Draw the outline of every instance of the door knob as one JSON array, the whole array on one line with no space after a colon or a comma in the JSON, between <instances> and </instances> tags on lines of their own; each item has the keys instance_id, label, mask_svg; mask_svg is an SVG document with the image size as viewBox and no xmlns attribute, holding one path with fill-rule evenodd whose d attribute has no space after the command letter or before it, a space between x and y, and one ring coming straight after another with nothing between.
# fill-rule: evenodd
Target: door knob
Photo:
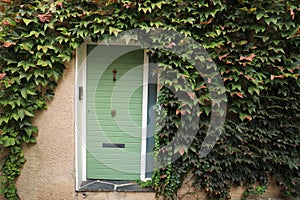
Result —
<instances>
[{"instance_id":1,"label":"door knob","mask_svg":"<svg viewBox=\"0 0 300 200\"><path fill-rule=\"evenodd\" d=\"M116 114L116 110L111 110L111 114L113 118Z\"/></svg>"}]
</instances>

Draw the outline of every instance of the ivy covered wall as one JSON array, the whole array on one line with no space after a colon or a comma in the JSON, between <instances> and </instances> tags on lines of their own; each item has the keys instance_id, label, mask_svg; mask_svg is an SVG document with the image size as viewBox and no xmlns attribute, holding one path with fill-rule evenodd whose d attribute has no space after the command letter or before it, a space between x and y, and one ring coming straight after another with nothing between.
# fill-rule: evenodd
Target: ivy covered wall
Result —
<instances>
[{"instance_id":1,"label":"ivy covered wall","mask_svg":"<svg viewBox=\"0 0 300 200\"><path fill-rule=\"evenodd\" d=\"M149 49L152 62L161 63L161 69L175 69L180 72L179 78L188 82L196 95L192 97L199 106L200 120L196 138L188 148L180 151L181 158L163 168L156 170L151 181L143 184L153 187L157 193L168 198L176 198L176 193L186 175L190 170L195 176L195 187L207 192L208 198L223 199L229 198L229 188L233 185L244 185L248 187L245 196L250 193L262 193L271 176L281 185L283 195L295 196L300 194L300 149L299 145L300 137L300 83L299 79L300 67L299 43L300 39L300 5L298 0L259 0L249 1L245 0L161 1L140 0L136 1L125 0L93 1L42 1L2 0L0 4L1 19L0 44L0 102L1 106L0 125L0 134L1 154L5 156L1 162L1 191L7 199L15 199L17 195L15 180L21 172L25 159L22 150L23 144L36 143L38 128L31 123L36 111L46 109L48 101L53 97L56 85L64 70L64 64L74 56L74 50L88 37L95 41L119 34L123 31L138 28L147 32L150 27L176 31L195 40L206 49L217 66L226 89L227 105L226 121L221 136L211 152L205 158L200 155L200 148L206 133L211 115L211 99L206 82L193 65L182 58L169 51ZM168 88L162 87L159 93L158 103L166 114L158 118L155 149L159 157L161 148L173 138L178 130L178 123L185 112L179 101ZM176 82L171 81L170 86L176 88ZM160 38L152 37L153 41L161 41ZM161 78L162 83L167 79Z\"/></svg>"}]
</instances>

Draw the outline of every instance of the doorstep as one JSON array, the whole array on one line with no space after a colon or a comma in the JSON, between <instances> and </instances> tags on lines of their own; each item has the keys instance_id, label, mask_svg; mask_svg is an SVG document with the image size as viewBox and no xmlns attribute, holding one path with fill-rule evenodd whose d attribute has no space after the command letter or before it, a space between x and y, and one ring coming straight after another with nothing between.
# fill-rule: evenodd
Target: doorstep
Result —
<instances>
[{"instance_id":1,"label":"doorstep","mask_svg":"<svg viewBox=\"0 0 300 200\"><path fill-rule=\"evenodd\" d=\"M108 192L112 191L123 192L152 192L154 191L150 188L144 188L142 187L137 183L133 181L117 180L89 180L82 182L82 183L80 187L79 192Z\"/></svg>"}]
</instances>

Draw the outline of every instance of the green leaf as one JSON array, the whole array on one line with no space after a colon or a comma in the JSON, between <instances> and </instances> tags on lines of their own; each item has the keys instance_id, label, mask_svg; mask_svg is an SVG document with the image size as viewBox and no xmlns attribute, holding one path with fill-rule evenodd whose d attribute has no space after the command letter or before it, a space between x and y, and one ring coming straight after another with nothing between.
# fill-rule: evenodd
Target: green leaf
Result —
<instances>
[{"instance_id":1,"label":"green leaf","mask_svg":"<svg viewBox=\"0 0 300 200\"><path fill-rule=\"evenodd\" d=\"M25 115L30 117L34 117L34 113L31 111L24 109L24 113Z\"/></svg>"},{"instance_id":2,"label":"green leaf","mask_svg":"<svg viewBox=\"0 0 300 200\"><path fill-rule=\"evenodd\" d=\"M109 33L110 35L114 35L117 36L118 34L118 33L122 32L122 30L117 28L111 27L109 27Z\"/></svg>"},{"instance_id":3,"label":"green leaf","mask_svg":"<svg viewBox=\"0 0 300 200\"><path fill-rule=\"evenodd\" d=\"M19 62L17 66L20 67L21 65L26 73L27 69L28 71L30 67L34 67L35 65L29 61L25 61L23 60Z\"/></svg>"},{"instance_id":4,"label":"green leaf","mask_svg":"<svg viewBox=\"0 0 300 200\"><path fill-rule=\"evenodd\" d=\"M147 12L151 13L152 10L151 7L140 7L139 6L138 11L143 11L146 15Z\"/></svg>"},{"instance_id":5,"label":"green leaf","mask_svg":"<svg viewBox=\"0 0 300 200\"><path fill-rule=\"evenodd\" d=\"M17 112L13 112L12 114L12 118L14 118L17 122L19 118L19 116Z\"/></svg>"},{"instance_id":6,"label":"green leaf","mask_svg":"<svg viewBox=\"0 0 300 200\"><path fill-rule=\"evenodd\" d=\"M44 71L40 69L36 69L35 71L34 69L34 75L36 78L40 76L40 77L44 77Z\"/></svg>"},{"instance_id":7,"label":"green leaf","mask_svg":"<svg viewBox=\"0 0 300 200\"><path fill-rule=\"evenodd\" d=\"M56 57L62 58L62 61L65 62L70 62L71 58L72 57L68 55L63 53L61 53Z\"/></svg>"},{"instance_id":8,"label":"green leaf","mask_svg":"<svg viewBox=\"0 0 300 200\"><path fill-rule=\"evenodd\" d=\"M42 31L40 32L34 31L30 31L29 37L33 35L37 38L38 38L40 34L44 35Z\"/></svg>"},{"instance_id":9,"label":"green leaf","mask_svg":"<svg viewBox=\"0 0 300 200\"><path fill-rule=\"evenodd\" d=\"M257 13L256 18L258 20L262 19L264 16L264 18L269 17L267 16L269 15L264 12L259 12L261 13Z\"/></svg>"},{"instance_id":10,"label":"green leaf","mask_svg":"<svg viewBox=\"0 0 300 200\"><path fill-rule=\"evenodd\" d=\"M7 61L7 65L12 64L18 63L18 61L17 60L9 59L4 57L3 59L6 61Z\"/></svg>"},{"instance_id":11,"label":"green leaf","mask_svg":"<svg viewBox=\"0 0 300 200\"><path fill-rule=\"evenodd\" d=\"M27 26L32 22L34 22L34 20L30 19L22 18L22 19L26 26Z\"/></svg>"},{"instance_id":12,"label":"green leaf","mask_svg":"<svg viewBox=\"0 0 300 200\"><path fill-rule=\"evenodd\" d=\"M32 137L30 136L34 133L37 133L38 131L37 127L33 126L29 126L31 127L27 127L24 129L28 137Z\"/></svg>"},{"instance_id":13,"label":"green leaf","mask_svg":"<svg viewBox=\"0 0 300 200\"><path fill-rule=\"evenodd\" d=\"M57 72L53 70L53 77L55 81L59 81L58 80L60 76L58 72L57 74Z\"/></svg>"},{"instance_id":14,"label":"green leaf","mask_svg":"<svg viewBox=\"0 0 300 200\"><path fill-rule=\"evenodd\" d=\"M27 88L23 88L19 91L21 92L21 96L25 99L27 99Z\"/></svg>"},{"instance_id":15,"label":"green leaf","mask_svg":"<svg viewBox=\"0 0 300 200\"><path fill-rule=\"evenodd\" d=\"M4 121L6 124L7 124L9 120L9 117L7 116L1 116L0 119L0 124L1 126Z\"/></svg>"},{"instance_id":16,"label":"green leaf","mask_svg":"<svg viewBox=\"0 0 300 200\"><path fill-rule=\"evenodd\" d=\"M265 42L271 38L268 36L259 36L257 35L254 37L261 38L263 42Z\"/></svg>"},{"instance_id":17,"label":"green leaf","mask_svg":"<svg viewBox=\"0 0 300 200\"><path fill-rule=\"evenodd\" d=\"M18 115L19 115L21 120L23 120L25 116L25 114L24 109L19 109L18 111Z\"/></svg>"},{"instance_id":18,"label":"green leaf","mask_svg":"<svg viewBox=\"0 0 300 200\"><path fill-rule=\"evenodd\" d=\"M5 148L6 147L7 147L15 145L15 139L13 138L7 137L9 136L4 136L3 138L2 136L1 142Z\"/></svg>"},{"instance_id":19,"label":"green leaf","mask_svg":"<svg viewBox=\"0 0 300 200\"><path fill-rule=\"evenodd\" d=\"M28 94L31 95L36 95L36 92L32 89L27 89L27 96Z\"/></svg>"},{"instance_id":20,"label":"green leaf","mask_svg":"<svg viewBox=\"0 0 300 200\"><path fill-rule=\"evenodd\" d=\"M37 61L37 65L40 65L44 67L49 66L52 68L52 64L51 61L47 60L44 60L40 59Z\"/></svg>"},{"instance_id":21,"label":"green leaf","mask_svg":"<svg viewBox=\"0 0 300 200\"><path fill-rule=\"evenodd\" d=\"M265 20L266 24L270 25L271 21L275 26L277 23L277 18L271 17L267 17L269 18L265 18Z\"/></svg>"},{"instance_id":22,"label":"green leaf","mask_svg":"<svg viewBox=\"0 0 300 200\"><path fill-rule=\"evenodd\" d=\"M258 95L260 95L260 90L258 88L254 87L250 87L252 86L248 87L248 91L252 96L254 92Z\"/></svg>"},{"instance_id":23,"label":"green leaf","mask_svg":"<svg viewBox=\"0 0 300 200\"><path fill-rule=\"evenodd\" d=\"M31 137L29 141L30 143L35 144L37 143L37 141L35 137Z\"/></svg>"}]
</instances>

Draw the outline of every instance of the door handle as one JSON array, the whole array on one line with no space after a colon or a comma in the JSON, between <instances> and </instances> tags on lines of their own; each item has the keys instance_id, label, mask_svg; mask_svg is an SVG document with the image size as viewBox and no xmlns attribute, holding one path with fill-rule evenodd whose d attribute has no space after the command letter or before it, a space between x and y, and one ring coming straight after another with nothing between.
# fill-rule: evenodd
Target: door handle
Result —
<instances>
[{"instance_id":1,"label":"door handle","mask_svg":"<svg viewBox=\"0 0 300 200\"><path fill-rule=\"evenodd\" d=\"M113 69L112 71L113 75L113 80L115 83L116 79L117 69Z\"/></svg>"}]
</instances>

